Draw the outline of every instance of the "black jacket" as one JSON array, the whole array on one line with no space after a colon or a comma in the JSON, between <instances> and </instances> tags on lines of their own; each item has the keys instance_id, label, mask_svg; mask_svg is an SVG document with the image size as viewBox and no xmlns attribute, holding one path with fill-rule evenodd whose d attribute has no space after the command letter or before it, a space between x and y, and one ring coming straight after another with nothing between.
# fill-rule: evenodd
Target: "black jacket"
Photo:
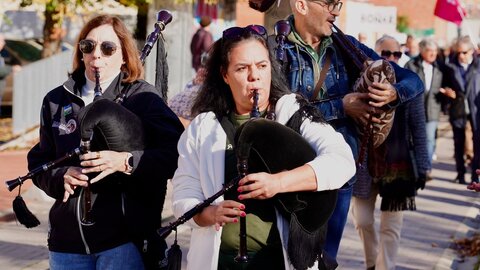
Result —
<instances>
[{"instance_id":1,"label":"black jacket","mask_svg":"<svg viewBox=\"0 0 480 270\"><path fill-rule=\"evenodd\" d=\"M454 60L446 66L445 76L446 86L451 87L456 93L456 97L454 100L450 100L450 107L449 112L450 122L458 128L465 127L468 115L470 114L472 119L472 123L474 130L478 130L480 125L479 121L480 113L478 109L480 106L480 60L478 57L474 57L473 61L469 66L466 72L464 81L461 74L461 67L457 59ZM469 108L469 113L466 110L465 103L467 101Z\"/></svg>"},{"instance_id":2,"label":"black jacket","mask_svg":"<svg viewBox=\"0 0 480 270\"><path fill-rule=\"evenodd\" d=\"M69 166L79 166L79 158L73 158L46 172L41 173L33 179L34 184L56 200L49 213L50 228L48 240L49 250L53 251L85 254L103 251L150 234L160 227L161 217L166 190L167 180L172 177L177 165L178 152L176 146L183 128L178 119L156 92L155 88L144 81L135 81L132 85L123 105L142 119L142 123L145 127L146 147L132 152L134 159L134 169L131 175L117 172L92 185L91 189L96 198L92 208L95 224L91 226L79 226L80 214L81 188L77 188L74 195L70 197L66 203L62 202L64 192L63 177ZM49 92L45 97L42 104L40 128L40 142L32 148L28 154L28 166L30 170L48 162L57 159L73 149L79 147L80 135L77 116L84 103L80 96L81 89L85 82L84 74L74 75L67 82ZM103 97L113 100L126 85L121 82L120 74L104 92Z\"/></svg>"}]
</instances>

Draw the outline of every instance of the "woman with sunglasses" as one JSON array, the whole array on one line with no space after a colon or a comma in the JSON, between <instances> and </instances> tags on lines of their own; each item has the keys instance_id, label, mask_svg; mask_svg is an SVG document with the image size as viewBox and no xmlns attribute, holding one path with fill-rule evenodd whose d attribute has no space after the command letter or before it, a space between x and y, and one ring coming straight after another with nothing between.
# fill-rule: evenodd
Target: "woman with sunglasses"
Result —
<instances>
[{"instance_id":1,"label":"woman with sunglasses","mask_svg":"<svg viewBox=\"0 0 480 270\"><path fill-rule=\"evenodd\" d=\"M77 118L79 111L94 100L95 74L98 70L102 98L113 100L121 92L129 89L123 103L119 104L137 115L142 121L147 139L146 148L128 152L119 152L108 150L87 153L69 161L49 171L43 172L33 179L34 184L56 200L50 211L48 245L50 252L50 269L151 269L150 261L142 262L142 255L134 244L141 242L142 249L151 249L153 243L144 241L149 233L153 234L160 225L167 179L171 178L176 167L177 152L176 145L183 128L178 119L161 98L153 86L142 80L143 69L136 46L131 34L119 18L101 14L85 24L78 37L79 42L74 51L73 70L66 82L48 93L43 100L41 115L40 142L31 149L27 157L30 169L58 158L80 145L80 124ZM91 212L94 224L90 225L81 222L82 187L90 186L93 198ZM122 125L111 127L122 130ZM158 256L165 254L159 249ZM98 174L94 179L91 173Z\"/></svg>"},{"instance_id":2,"label":"woman with sunglasses","mask_svg":"<svg viewBox=\"0 0 480 270\"><path fill-rule=\"evenodd\" d=\"M206 65L206 77L193 106L192 111L199 114L195 117L181 137L178 145L179 155L178 168L172 180L173 188L172 205L175 216L179 217L199 203L210 197L236 176L236 163L228 130L234 133L235 129L250 118L249 114L255 101L254 92L258 92L258 107L261 117L272 118L283 125L301 108L300 104L307 104L304 99L288 91L284 79L274 63L268 48L265 29L257 25L251 25L244 28L236 27L225 30L222 38L214 43L210 51ZM187 223L192 229L187 269L294 269L287 254L288 223L285 227L285 218L277 212L270 199L280 193L303 191L317 191L338 189L354 174L355 168L352 153L341 135L323 121L320 113L312 108L302 115L299 132L313 148L318 156L311 161L292 170L271 174L263 172L247 174L239 183L237 191L242 195L224 195L195 215ZM246 217L247 226L247 248L249 260L247 264L234 262L239 242L239 217ZM266 134L272 137L279 134Z\"/></svg>"}]
</instances>

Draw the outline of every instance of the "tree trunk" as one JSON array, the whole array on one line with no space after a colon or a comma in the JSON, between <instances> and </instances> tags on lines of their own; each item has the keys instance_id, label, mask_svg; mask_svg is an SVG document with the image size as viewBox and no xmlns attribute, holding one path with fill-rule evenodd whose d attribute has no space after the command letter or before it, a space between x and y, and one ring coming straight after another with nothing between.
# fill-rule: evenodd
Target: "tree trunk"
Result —
<instances>
[{"instance_id":1,"label":"tree trunk","mask_svg":"<svg viewBox=\"0 0 480 270\"><path fill-rule=\"evenodd\" d=\"M137 21L137 25L135 31L135 39L136 39L140 41L144 41L146 40L147 30L148 16L149 8L149 4L147 3L140 3L136 6L138 6Z\"/></svg>"},{"instance_id":2,"label":"tree trunk","mask_svg":"<svg viewBox=\"0 0 480 270\"><path fill-rule=\"evenodd\" d=\"M45 16L45 22L43 32L44 37L42 54L42 58L45 58L57 53L60 52L61 47L62 39L64 35L62 27L66 7L64 3L55 1L50 1L46 3Z\"/></svg>"}]
</instances>

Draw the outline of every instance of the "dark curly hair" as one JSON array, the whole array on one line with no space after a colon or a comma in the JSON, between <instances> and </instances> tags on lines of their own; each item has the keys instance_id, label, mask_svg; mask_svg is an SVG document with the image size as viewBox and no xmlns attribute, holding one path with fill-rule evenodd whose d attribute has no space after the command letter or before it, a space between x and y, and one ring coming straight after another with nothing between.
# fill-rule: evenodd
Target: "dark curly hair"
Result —
<instances>
[{"instance_id":1,"label":"dark curly hair","mask_svg":"<svg viewBox=\"0 0 480 270\"><path fill-rule=\"evenodd\" d=\"M228 115L235 107L234 99L229 86L223 81L222 73L228 69L229 61L229 54L233 48L243 41L248 40L258 40L269 52L269 57L272 69L271 83L269 101L270 105L275 105L277 100L284 95L291 93L289 90L279 64L273 57L265 38L249 31L244 31L242 34L234 38L221 38L213 44L210 50L205 67L206 71L205 80L201 87L192 107L192 115L196 115L200 113L212 111L218 116Z\"/></svg>"}]
</instances>

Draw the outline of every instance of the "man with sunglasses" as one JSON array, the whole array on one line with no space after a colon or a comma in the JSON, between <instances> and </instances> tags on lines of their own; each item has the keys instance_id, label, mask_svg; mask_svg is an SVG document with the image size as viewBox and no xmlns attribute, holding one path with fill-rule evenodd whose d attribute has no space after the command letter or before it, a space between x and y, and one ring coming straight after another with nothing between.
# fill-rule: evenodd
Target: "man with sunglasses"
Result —
<instances>
[{"instance_id":1,"label":"man with sunglasses","mask_svg":"<svg viewBox=\"0 0 480 270\"><path fill-rule=\"evenodd\" d=\"M430 167L431 167L436 144L436 133L441 110L441 106L444 96L440 90L443 82L443 73L437 61L438 47L435 41L429 38L425 38L419 44L419 55L410 60L404 67L416 73L421 79L425 86L424 98L425 100L426 127L427 135L427 145ZM427 180L431 180L430 171L427 176ZM465 181L460 178L461 183Z\"/></svg>"},{"instance_id":2,"label":"man with sunglasses","mask_svg":"<svg viewBox=\"0 0 480 270\"><path fill-rule=\"evenodd\" d=\"M402 67L406 66L404 65L411 59L407 55L402 52L399 43L396 39L391 36L387 35L383 35L382 37L378 39L375 43L375 51L381 55L381 57L389 61L395 62L397 64Z\"/></svg>"},{"instance_id":3,"label":"man with sunglasses","mask_svg":"<svg viewBox=\"0 0 480 270\"><path fill-rule=\"evenodd\" d=\"M349 56L343 53L330 37L333 33L332 27L343 5L342 1L334 0L290 0L290 6L293 13L288 19L293 30L288 37L283 67L291 90L302 94L315 103L316 107L320 109L326 119L337 131L341 133L350 146L355 158L358 158L360 140L355 123L367 123L370 113L383 106L394 107L414 97L423 90L421 82L416 75L395 65L394 66L398 80L398 84L373 84L370 93L353 93L352 87L358 76L358 72L352 72L351 68L353 64ZM329 221L325 249L329 256L336 259L340 242L346 222L352 194L352 185L357 179L354 177L340 189L335 210ZM349 39L369 57L373 59L381 59L375 52L359 42L355 38L348 36ZM324 81L320 83L320 77L324 77ZM380 121L375 116L372 121ZM325 69L323 76L321 69Z\"/></svg>"},{"instance_id":4,"label":"man with sunglasses","mask_svg":"<svg viewBox=\"0 0 480 270\"><path fill-rule=\"evenodd\" d=\"M471 124L473 135L473 158L471 162L471 183L478 183L478 176L475 172L480 167L480 109L479 111L480 104L479 100L480 90L480 62L477 55L475 55L473 44L468 36L459 39L456 44L456 52L452 61L446 65L444 74L446 87L443 91L450 97L449 120L452 127L454 139L454 148L457 176L455 180L465 184L464 174L466 173L464 151L465 139L465 129L468 120Z\"/></svg>"}]
</instances>

